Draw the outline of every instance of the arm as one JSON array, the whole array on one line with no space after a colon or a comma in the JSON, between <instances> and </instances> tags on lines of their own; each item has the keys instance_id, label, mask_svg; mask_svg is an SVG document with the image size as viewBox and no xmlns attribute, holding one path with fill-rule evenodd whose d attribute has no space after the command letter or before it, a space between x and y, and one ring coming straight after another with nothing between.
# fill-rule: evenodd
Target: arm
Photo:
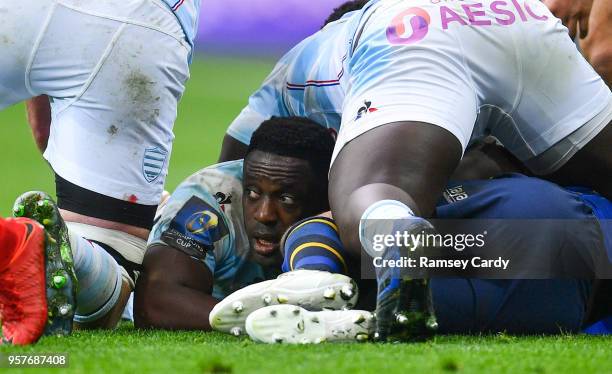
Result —
<instances>
[{"instance_id":1,"label":"arm","mask_svg":"<svg viewBox=\"0 0 612 374\"><path fill-rule=\"evenodd\" d=\"M152 245L146 252L143 263L143 270L138 280L135 291L134 308L135 326L141 328L179 329L194 330L210 330L208 317L210 312L218 301L211 296L213 283L213 275L207 266L178 250L165 245Z\"/></svg>"},{"instance_id":2,"label":"arm","mask_svg":"<svg viewBox=\"0 0 612 374\"><path fill-rule=\"evenodd\" d=\"M259 126L264 121L274 116L279 116L281 117L290 115L289 111L285 105L283 97L283 89L286 83L287 67L293 57L294 51L299 49L299 45L295 49L286 54L276 65L272 71L264 81L259 89L250 96L248 104L234 120L228 128L224 138L219 160L221 162L243 158L253 133Z\"/></svg>"},{"instance_id":3,"label":"arm","mask_svg":"<svg viewBox=\"0 0 612 374\"><path fill-rule=\"evenodd\" d=\"M218 162L223 162L241 159L245 156L248 146L228 134L224 136L221 153Z\"/></svg>"},{"instance_id":4,"label":"arm","mask_svg":"<svg viewBox=\"0 0 612 374\"><path fill-rule=\"evenodd\" d=\"M575 38L577 31L580 30L580 37L584 39L587 35L589 30L589 18L594 0L543 0L544 3L556 17L560 18L565 26L569 29L569 32L572 39Z\"/></svg>"},{"instance_id":5,"label":"arm","mask_svg":"<svg viewBox=\"0 0 612 374\"><path fill-rule=\"evenodd\" d=\"M580 47L590 63L612 89L612 22L609 21L612 19L612 2L608 0L595 0L591 11L591 15L589 19L590 27L590 31L587 38L580 39Z\"/></svg>"},{"instance_id":6,"label":"arm","mask_svg":"<svg viewBox=\"0 0 612 374\"><path fill-rule=\"evenodd\" d=\"M30 126L37 146L41 152L44 152L47 146L50 131L51 121L51 110L48 97L45 95L40 95L42 96L35 97L26 101L26 109L28 122Z\"/></svg>"}]
</instances>

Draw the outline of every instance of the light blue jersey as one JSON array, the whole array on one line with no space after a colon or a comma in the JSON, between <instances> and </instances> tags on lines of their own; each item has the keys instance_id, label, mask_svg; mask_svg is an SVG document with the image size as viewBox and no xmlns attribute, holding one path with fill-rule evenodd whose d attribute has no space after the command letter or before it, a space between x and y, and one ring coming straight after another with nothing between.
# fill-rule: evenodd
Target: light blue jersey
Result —
<instances>
[{"instance_id":1,"label":"light blue jersey","mask_svg":"<svg viewBox=\"0 0 612 374\"><path fill-rule=\"evenodd\" d=\"M194 42L197 32L201 0L162 0L174 12L182 27L186 37L186 39L193 48Z\"/></svg>"},{"instance_id":2,"label":"light blue jersey","mask_svg":"<svg viewBox=\"0 0 612 374\"><path fill-rule=\"evenodd\" d=\"M567 28L538 0L469 0L461 1L401 0L373 0L360 10L349 13L301 42L282 58L260 88L250 97L248 105L228 128L227 134L245 144L249 143L251 134L265 120L273 116L305 116L336 133L337 139L332 162L347 143L369 131L388 124L422 122L443 128L454 135L464 150L473 142L489 135L496 137L511 153L537 174L548 174L558 169L612 120L612 93L567 36Z\"/></svg>"},{"instance_id":3,"label":"light blue jersey","mask_svg":"<svg viewBox=\"0 0 612 374\"><path fill-rule=\"evenodd\" d=\"M231 293L248 285L275 277L277 273L268 271L258 264L250 260L250 248L243 221L242 196L243 191L242 182L243 160L237 160L211 166L203 169L192 175L180 184L163 207L159 211L148 241L149 246L159 244L170 246L187 254L196 260L201 261L208 267L213 275L214 281L212 297L222 299Z\"/></svg>"},{"instance_id":4,"label":"light blue jersey","mask_svg":"<svg viewBox=\"0 0 612 374\"><path fill-rule=\"evenodd\" d=\"M343 18L327 25L320 31L304 40L283 56L266 79L260 89L251 96L248 104L228 128L227 133L244 144L248 144L252 134L263 121L271 117L302 116L307 117L326 127L335 134L339 133L344 95L343 85L347 83L343 64L346 59L347 29L349 16L356 12L346 13Z\"/></svg>"}]
</instances>

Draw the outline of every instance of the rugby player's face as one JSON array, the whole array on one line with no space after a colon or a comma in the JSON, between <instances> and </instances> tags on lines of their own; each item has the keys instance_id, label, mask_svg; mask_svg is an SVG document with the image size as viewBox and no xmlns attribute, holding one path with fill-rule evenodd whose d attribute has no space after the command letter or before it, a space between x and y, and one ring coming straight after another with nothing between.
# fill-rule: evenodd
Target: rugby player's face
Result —
<instances>
[{"instance_id":1,"label":"rugby player's face","mask_svg":"<svg viewBox=\"0 0 612 374\"><path fill-rule=\"evenodd\" d=\"M283 260L280 251L280 240L285 231L295 222L309 215L314 214L311 206L314 176L308 161L295 158L280 156L260 151L254 151L248 155L244 165L244 185L243 202L245 226L255 261L261 264L271 266L279 264Z\"/></svg>"}]
</instances>

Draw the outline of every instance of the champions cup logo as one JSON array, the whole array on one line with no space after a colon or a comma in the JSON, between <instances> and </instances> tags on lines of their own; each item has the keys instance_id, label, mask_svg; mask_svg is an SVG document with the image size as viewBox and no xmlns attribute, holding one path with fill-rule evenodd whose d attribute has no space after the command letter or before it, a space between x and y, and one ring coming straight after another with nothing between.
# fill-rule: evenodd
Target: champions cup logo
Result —
<instances>
[{"instance_id":1,"label":"champions cup logo","mask_svg":"<svg viewBox=\"0 0 612 374\"><path fill-rule=\"evenodd\" d=\"M396 16L388 27L386 33L387 38L391 44L412 44L421 41L427 34L429 29L429 25L431 21L429 14L423 9L416 7L412 7L402 12ZM410 35L406 35L406 24L405 19L410 16L410 25L412 29L412 33Z\"/></svg>"},{"instance_id":2,"label":"champions cup logo","mask_svg":"<svg viewBox=\"0 0 612 374\"><path fill-rule=\"evenodd\" d=\"M185 226L188 231L194 234L201 234L206 232L217 227L218 225L218 219L217 215L207 210L199 212L197 212L191 215L187 222Z\"/></svg>"}]
</instances>

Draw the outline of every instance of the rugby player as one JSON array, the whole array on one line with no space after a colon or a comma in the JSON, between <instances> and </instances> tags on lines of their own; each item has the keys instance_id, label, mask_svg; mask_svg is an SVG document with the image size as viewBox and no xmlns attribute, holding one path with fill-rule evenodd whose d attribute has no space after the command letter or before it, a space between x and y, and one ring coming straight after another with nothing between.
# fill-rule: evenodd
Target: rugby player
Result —
<instances>
[{"instance_id":1,"label":"rugby player","mask_svg":"<svg viewBox=\"0 0 612 374\"><path fill-rule=\"evenodd\" d=\"M330 176L330 203L349 253L358 259L363 244L367 253L373 254L359 222L376 217L402 219L415 225L412 229L433 228L422 217L431 217L438 197L468 145L486 135L493 135L526 167L535 174L562 184L587 185L610 199L612 195L612 154L609 150L612 134L612 93L567 36L567 29L538 1L467 2L393 1L369 1L363 9L330 24L298 45L282 58L264 84L249 100L249 104L228 129L221 160L239 156L249 134L260 120L269 116L301 115L314 119L338 134ZM379 274L380 304L404 298L396 296L402 284L386 274ZM378 324L390 326L383 316L396 314L379 311ZM397 303L389 308L396 312L403 308ZM379 335L383 338L389 332L379 327Z\"/></svg>"},{"instance_id":2,"label":"rugby player","mask_svg":"<svg viewBox=\"0 0 612 374\"><path fill-rule=\"evenodd\" d=\"M27 0L16 3L0 0L0 21L3 25L0 46L0 109L28 99L29 120L37 143L55 173L58 206L43 193L27 193L15 205L15 215L36 218L49 232L62 233L54 238L62 249L64 278L55 285L70 288L65 294L74 294L75 280L71 279L71 263L76 264L76 276L80 284L76 302L69 298L62 314L50 310L50 325L62 325L53 333L69 334L73 319L82 327L114 327L133 287L157 206L161 197L174 135L172 129L177 113L177 106L189 75L189 67L201 0L110 0L85 2L77 0ZM3 318L14 329L2 331L7 341L18 335L22 343L35 342L43 331L39 328L33 329L31 316L15 312L25 302L19 293L24 293L33 279L46 270L39 264L20 274L14 269L4 269L0 283L11 278L10 287L1 289ZM29 256L15 247L7 249L7 256ZM38 292L28 297L45 297L38 287ZM36 313L38 323L45 312ZM9 263L18 263L20 258L12 258ZM68 226L57 214L59 209Z\"/></svg>"},{"instance_id":3,"label":"rugby player","mask_svg":"<svg viewBox=\"0 0 612 374\"><path fill-rule=\"evenodd\" d=\"M136 326L170 329L193 329L208 330L212 327L238 335L244 332L244 320L249 313L261 306L280 303L289 303L307 306L314 309L329 308L338 309L352 305L357 296L357 290L348 277L339 274L302 270L308 273L299 277L286 276L274 279L280 272L282 257L279 247L281 237L287 228L299 220L328 210L327 187L327 174L333 148L334 140L322 127L308 119L290 117L265 120L252 137L245 159L218 164L203 169L186 179L172 194L161 210L152 231L135 293L134 312ZM219 300L247 285L269 279L257 286L255 302L242 302L239 291L224 304L229 307L216 312L216 317L209 320L209 314ZM303 283L301 287L296 286L295 281Z\"/></svg>"},{"instance_id":4,"label":"rugby player","mask_svg":"<svg viewBox=\"0 0 612 374\"><path fill-rule=\"evenodd\" d=\"M560 274L567 270L563 279L526 280L522 279L487 279L485 274L470 273L472 277L454 278L435 278L430 280L432 308L435 312L440 333L475 333L552 334L562 332L578 332L596 322L605 323L605 317L612 314L609 284L587 279L566 279L570 274L584 276L599 267L601 274L612 274L612 228L609 218L612 213L612 203L599 195L585 189L563 189L549 182L515 173L487 180L497 169L486 164L474 166L480 174L475 175L471 169L466 176L458 172L457 177L475 177L480 180L457 181L449 183L436 207L436 219L451 220L452 231L463 233L474 232L474 221L490 220L486 227L488 233L483 252L507 253L517 250L512 256L512 263L522 269L521 264L536 264L539 268L544 264ZM342 311L320 313L284 305L266 307L249 315L245 323L247 332L256 341L271 343L299 343L341 340L366 340L371 330L370 314L363 310L359 318L355 318L357 310L349 314ZM298 262L307 262L314 268L331 271L326 261L322 261L314 256L304 257L303 253L315 245L318 229L307 220L299 224L299 229L290 228L283 242L285 261L289 263L288 271ZM481 152L508 171L520 171L521 165L502 148L495 144L487 142L479 145L477 152ZM244 303L257 298L254 285L240 291ZM323 321L330 320L345 322L334 330L321 328ZM411 338L417 338L423 331L413 330ZM520 219L527 220L527 225L512 224ZM341 245L334 248L338 253L345 253ZM608 262L607 270L598 266ZM347 331L360 334L347 336ZM295 282L296 288L304 283ZM574 223L566 225L568 218ZM227 303L224 299L219 305Z\"/></svg>"}]
</instances>

